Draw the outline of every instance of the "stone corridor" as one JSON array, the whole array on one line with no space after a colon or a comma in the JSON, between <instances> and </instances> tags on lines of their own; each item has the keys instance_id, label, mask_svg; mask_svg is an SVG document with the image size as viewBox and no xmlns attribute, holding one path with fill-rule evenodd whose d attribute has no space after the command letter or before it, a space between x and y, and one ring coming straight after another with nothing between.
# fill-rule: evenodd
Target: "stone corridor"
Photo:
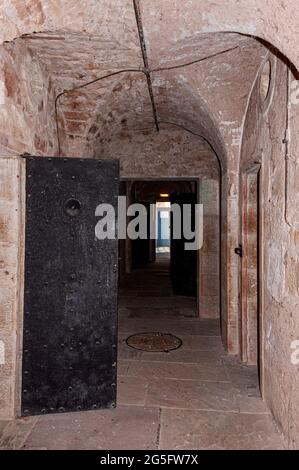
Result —
<instances>
[{"instance_id":1,"label":"stone corridor","mask_svg":"<svg viewBox=\"0 0 299 470\"><path fill-rule=\"evenodd\" d=\"M191 298L173 296L170 283L167 257L162 253L157 261L126 276L120 291L119 325L118 404L116 409L31 417L9 422L0 422L0 449L7 449L140 449L182 450L193 449L284 449L284 442L260 396L256 368L239 363L237 359L227 356L222 347L218 321L210 320L200 321L196 316L196 300ZM180 348L168 353L141 352L127 346L125 339L135 332L157 331L176 334L184 342Z\"/></svg>"}]
</instances>

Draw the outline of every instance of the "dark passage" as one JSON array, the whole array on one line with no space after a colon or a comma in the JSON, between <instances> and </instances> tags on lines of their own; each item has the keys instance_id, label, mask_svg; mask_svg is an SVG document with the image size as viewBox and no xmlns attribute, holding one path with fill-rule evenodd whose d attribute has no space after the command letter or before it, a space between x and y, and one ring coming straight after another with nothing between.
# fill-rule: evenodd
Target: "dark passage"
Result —
<instances>
[{"instance_id":1,"label":"dark passage","mask_svg":"<svg viewBox=\"0 0 299 470\"><path fill-rule=\"evenodd\" d=\"M133 270L131 274L127 275L121 282L120 297L121 304L130 303L131 318L148 318L147 313L151 312L151 316L156 315L158 319L161 313L169 315L172 317L196 317L196 297L177 296L173 292L170 271L170 259L169 254L160 253L156 255L156 262L145 264L143 266ZM142 298L143 305L140 304Z\"/></svg>"},{"instance_id":2,"label":"dark passage","mask_svg":"<svg viewBox=\"0 0 299 470\"><path fill-rule=\"evenodd\" d=\"M120 241L120 277L134 269L144 268L147 264L152 263L157 259L165 264L164 271L164 277L168 277L172 284L166 285L166 290L172 288L172 294L197 298L198 282L197 276L198 268L198 250L185 250L186 243L193 241L186 232L186 227L194 233L195 227L195 205L198 200L198 181L173 179L169 180L129 181L121 181L120 193L127 196L127 204L141 204L147 212L147 222L146 239L141 235L136 240ZM153 232L156 239L150 236L150 224L154 226ZM133 218L129 216L126 223L130 224ZM164 256L157 258L159 254L164 254Z\"/></svg>"}]
</instances>

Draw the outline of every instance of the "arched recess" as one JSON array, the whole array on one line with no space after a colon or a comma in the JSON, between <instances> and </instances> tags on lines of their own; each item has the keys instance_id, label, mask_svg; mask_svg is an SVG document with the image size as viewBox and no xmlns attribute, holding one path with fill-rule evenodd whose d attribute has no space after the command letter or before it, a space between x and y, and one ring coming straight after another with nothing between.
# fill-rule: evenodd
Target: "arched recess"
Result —
<instances>
[{"instance_id":1,"label":"arched recess","mask_svg":"<svg viewBox=\"0 0 299 470\"><path fill-rule=\"evenodd\" d=\"M126 128L127 123L123 123L125 127L106 140L101 136L93 141L94 154L96 158L120 159L120 176L131 181L140 179L155 180L163 178L167 180L190 179L197 181L199 202L204 204L203 245L198 254L199 259L198 268L198 312L201 319L210 318L219 319L220 313L220 284L219 280L220 264L219 190L220 180L220 166L215 154L208 143L199 136L187 131L179 125L160 123L160 130L158 134L154 127L137 131Z\"/></svg>"},{"instance_id":2,"label":"arched recess","mask_svg":"<svg viewBox=\"0 0 299 470\"><path fill-rule=\"evenodd\" d=\"M103 78L101 86L107 88L103 98L97 100L97 109L88 125L88 131L85 137L85 147L79 149L81 153L95 157L120 158L122 175L128 177L180 177L200 177L207 180L203 185L203 198L205 192L207 199L203 199L206 223L204 230L205 244L210 245L210 249L205 246L203 252L211 250L212 265L209 279L214 279L214 293L202 303L202 317L216 317L220 314L215 298L219 295L220 246L225 257L225 238L219 239L219 217L222 209L225 215L225 202L220 206L220 201L226 201L224 192L220 200L217 194L221 190L213 176L209 176L211 169L216 167L220 176L226 171L226 158L224 142L210 112L199 94L184 84L164 82L152 83L160 131L157 133L152 117L149 99L141 106L139 91L145 83L144 76L134 73L125 73L112 80ZM226 289L226 278L225 261L223 258L221 263L222 275L222 290ZM211 192L219 201L219 207L216 211L208 196L208 186ZM202 150L203 146L207 149L205 170L202 166ZM185 148L183 143L189 139L192 144L192 149ZM226 306L222 304L222 315L226 323ZM172 161L169 151L173 150ZM219 260L214 260L216 252ZM218 234L214 241L214 233ZM71 150L73 146L71 138Z\"/></svg>"},{"instance_id":3,"label":"arched recess","mask_svg":"<svg viewBox=\"0 0 299 470\"><path fill-rule=\"evenodd\" d=\"M230 353L238 354L238 295L236 283L237 265L234 249L237 243L237 176L242 124L248 96L259 66L266 53L265 47L252 38L233 33L209 33L201 35L197 48L187 40L183 52L173 47L171 62L148 71L152 81L152 88L158 122L166 122L180 126L207 139L213 147L221 161L223 173L223 214L224 228L222 232L223 274L222 278L224 310L229 311L229 316L223 315L223 332L225 345ZM82 141L87 141L89 146L83 148L87 156L93 154L93 142L101 134L101 140L110 139L120 128L122 133L127 132L130 127L138 129L155 127L149 97L146 91L146 75L140 70L123 70L99 78L68 91L59 97L59 124L69 136L67 146L69 154L82 152ZM88 119L79 116L80 110L87 105L92 107ZM235 226L226 230L226 222L229 212L234 215ZM178 54L179 60L173 55Z\"/></svg>"}]
</instances>

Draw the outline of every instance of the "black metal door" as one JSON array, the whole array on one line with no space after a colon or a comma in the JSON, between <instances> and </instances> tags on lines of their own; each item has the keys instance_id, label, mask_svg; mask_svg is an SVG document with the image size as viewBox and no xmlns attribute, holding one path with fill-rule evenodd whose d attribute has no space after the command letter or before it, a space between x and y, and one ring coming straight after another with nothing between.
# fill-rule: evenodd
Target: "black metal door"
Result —
<instances>
[{"instance_id":1,"label":"black metal door","mask_svg":"<svg viewBox=\"0 0 299 470\"><path fill-rule=\"evenodd\" d=\"M31 157L27 160L26 195L26 238L23 355L22 390L22 414L24 415L114 407L116 402L117 315L118 244L116 240L98 240L95 235L95 226L98 220L95 215L96 206L101 203L110 203L116 210L119 181L119 167L117 161L61 158Z\"/></svg>"},{"instance_id":2,"label":"black metal door","mask_svg":"<svg viewBox=\"0 0 299 470\"><path fill-rule=\"evenodd\" d=\"M147 239L142 239L138 238L132 241L132 267L135 268L141 267L150 262L150 245L151 241L150 236L150 203L146 201L137 201L138 203L143 205L146 209L147 213Z\"/></svg>"},{"instance_id":3,"label":"black metal door","mask_svg":"<svg viewBox=\"0 0 299 470\"><path fill-rule=\"evenodd\" d=\"M170 271L173 290L175 295L197 297L197 251L193 250L185 250L185 244L188 240L184 237L183 230L183 219L181 219L181 229L182 237L179 239L174 239L173 234L173 217L171 214L171 254ZM195 228L195 214L196 194L188 193L178 193L172 194L171 203L179 205L181 207L181 211L183 214L183 204L191 204L191 218L192 216L191 224L192 232Z\"/></svg>"}]
</instances>

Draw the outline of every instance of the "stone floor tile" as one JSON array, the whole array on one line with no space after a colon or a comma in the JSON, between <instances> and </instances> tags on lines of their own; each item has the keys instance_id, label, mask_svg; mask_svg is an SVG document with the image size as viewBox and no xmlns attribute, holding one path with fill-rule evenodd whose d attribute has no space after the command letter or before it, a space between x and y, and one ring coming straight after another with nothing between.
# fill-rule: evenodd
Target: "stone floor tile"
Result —
<instances>
[{"instance_id":1,"label":"stone floor tile","mask_svg":"<svg viewBox=\"0 0 299 470\"><path fill-rule=\"evenodd\" d=\"M135 349L131 347L126 344L125 340L120 340L118 343L118 359L121 360L136 360L140 359L142 355L142 351ZM131 335L126 335L125 334L126 338L130 336Z\"/></svg>"},{"instance_id":2,"label":"stone floor tile","mask_svg":"<svg viewBox=\"0 0 299 470\"><path fill-rule=\"evenodd\" d=\"M183 409L204 410L227 411L238 411L235 389L228 383L220 383L192 381L186 381L170 379L154 379L149 384L146 404L149 406L156 406L162 408L172 408Z\"/></svg>"},{"instance_id":3,"label":"stone floor tile","mask_svg":"<svg viewBox=\"0 0 299 470\"><path fill-rule=\"evenodd\" d=\"M179 363L194 364L216 366L222 366L222 359L220 353L217 351L186 350L185 351L183 347L169 352L155 353L150 353L142 352L140 359L141 361L145 360L164 362L172 362Z\"/></svg>"},{"instance_id":4,"label":"stone floor tile","mask_svg":"<svg viewBox=\"0 0 299 470\"><path fill-rule=\"evenodd\" d=\"M142 276L137 270L124 282L119 310L118 391L117 410L107 410L42 416L38 418L28 418L7 423L0 422L0 447L11 449L133 449L155 449L160 441L160 449L257 449L280 448L284 445L276 430L265 403L260 398L257 369L240 363L237 358L226 355L221 342L219 320L201 320L196 316L196 300L172 295L167 264L157 264L145 268ZM147 331L157 331L174 334L182 339L183 343L180 349L167 353L148 353L132 349L124 342L129 335Z\"/></svg>"},{"instance_id":5,"label":"stone floor tile","mask_svg":"<svg viewBox=\"0 0 299 470\"><path fill-rule=\"evenodd\" d=\"M147 377L149 381L154 378L170 378L184 380L188 380L217 382L229 382L224 368L220 366L203 364L185 364L166 362L129 361L129 366L127 372L127 376L134 376Z\"/></svg>"},{"instance_id":6,"label":"stone floor tile","mask_svg":"<svg viewBox=\"0 0 299 470\"><path fill-rule=\"evenodd\" d=\"M117 372L118 376L126 376L128 372L130 362L128 361L119 359L117 363Z\"/></svg>"},{"instance_id":7,"label":"stone floor tile","mask_svg":"<svg viewBox=\"0 0 299 470\"><path fill-rule=\"evenodd\" d=\"M238 358L226 355L224 355L223 359L224 365L226 369L231 381L236 387L241 388L245 390L251 389L251 394L254 394L255 389L257 394L259 397L259 384L257 370L256 366L251 366L241 363Z\"/></svg>"},{"instance_id":8,"label":"stone floor tile","mask_svg":"<svg viewBox=\"0 0 299 470\"><path fill-rule=\"evenodd\" d=\"M166 317L175 317L180 318L180 309L174 307L170 308L159 308L147 307L141 306L143 307L133 307L127 308L126 314L128 318L143 319L151 319L155 320L161 318L166 319Z\"/></svg>"},{"instance_id":9,"label":"stone floor tile","mask_svg":"<svg viewBox=\"0 0 299 470\"><path fill-rule=\"evenodd\" d=\"M121 405L145 405L148 388L148 379L144 377L123 376L118 378L117 387L117 403Z\"/></svg>"},{"instance_id":10,"label":"stone floor tile","mask_svg":"<svg viewBox=\"0 0 299 470\"><path fill-rule=\"evenodd\" d=\"M0 437L2 433L3 433L4 429L9 422L10 421L0 420Z\"/></svg>"},{"instance_id":11,"label":"stone floor tile","mask_svg":"<svg viewBox=\"0 0 299 470\"><path fill-rule=\"evenodd\" d=\"M188 335L180 335L180 339L183 341L183 345L185 350L191 350L212 351L218 351L225 355L224 350L220 336L210 336Z\"/></svg>"},{"instance_id":12,"label":"stone floor tile","mask_svg":"<svg viewBox=\"0 0 299 470\"><path fill-rule=\"evenodd\" d=\"M0 449L13 450L20 449L26 440L27 437L37 423L39 418L37 417L28 417L24 418L21 418L13 421L9 421L4 428L0 434Z\"/></svg>"},{"instance_id":13,"label":"stone floor tile","mask_svg":"<svg viewBox=\"0 0 299 470\"><path fill-rule=\"evenodd\" d=\"M188 335L211 336L219 336L219 327L213 322L200 322L200 321L188 318L184 319L179 318L177 319L171 319L169 318L165 320L159 318L156 320L143 318L145 319L121 319L119 322L119 332L123 333L127 332L132 334L150 331L157 331L179 335Z\"/></svg>"},{"instance_id":14,"label":"stone floor tile","mask_svg":"<svg viewBox=\"0 0 299 470\"><path fill-rule=\"evenodd\" d=\"M280 434L278 433L271 417L266 415L215 412L168 410L163 408L161 416L161 423L159 449L163 449L180 450L249 450L284 449L284 443Z\"/></svg>"},{"instance_id":15,"label":"stone floor tile","mask_svg":"<svg viewBox=\"0 0 299 470\"><path fill-rule=\"evenodd\" d=\"M240 412L249 413L254 413L271 414L266 404L262 399L260 395L256 395L255 390L253 396L250 392L250 390L246 393L244 390L236 388L237 394L237 401Z\"/></svg>"},{"instance_id":16,"label":"stone floor tile","mask_svg":"<svg viewBox=\"0 0 299 470\"><path fill-rule=\"evenodd\" d=\"M95 411L42 416L33 430L28 437L23 447L26 449L73 450L79 449L86 450L98 450L103 449L107 450L152 449L156 448L157 435L159 427L159 410L139 407L132 407L119 406L114 410Z\"/></svg>"}]
</instances>

